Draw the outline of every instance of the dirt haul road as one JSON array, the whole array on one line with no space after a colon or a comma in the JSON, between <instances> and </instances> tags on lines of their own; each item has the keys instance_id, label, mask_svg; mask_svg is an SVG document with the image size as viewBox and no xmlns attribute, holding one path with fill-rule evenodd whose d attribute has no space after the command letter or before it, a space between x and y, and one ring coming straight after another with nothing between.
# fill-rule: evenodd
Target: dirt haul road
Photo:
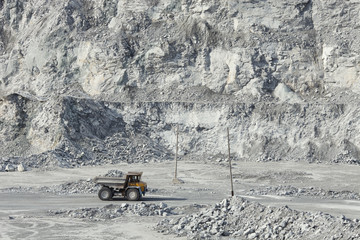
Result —
<instances>
[{"instance_id":1,"label":"dirt haul road","mask_svg":"<svg viewBox=\"0 0 360 240\"><path fill-rule=\"evenodd\" d=\"M198 163L188 161L178 163L178 175L185 183L172 185L173 169L173 162L140 164L126 164L79 168L75 169L54 169L50 171L36 171L5 173L0 173L0 219L3 224L0 239L74 239L104 238L111 239L166 239L170 237L156 232L153 228L162 218L179 216L197 211L204 205L217 203L230 195L230 181L227 163ZM360 191L359 180L359 167L343 165L323 165L285 162L281 163L263 163L235 162L233 167L235 195L245 197L251 201L262 203L266 206L282 206L286 205L297 210L314 212L321 211L335 216L344 215L349 218L360 218L360 202L357 198ZM110 204L117 206L139 204L139 202L129 202L123 199L109 202L98 200L96 193L88 194L82 194L70 193L61 195L39 191L40 187L64 184L104 174L111 169L118 169L124 172L131 171L144 171L143 180L147 181L150 191L142 201L147 204L164 204L170 208L174 208L177 215L162 216L158 215L140 217L130 214L126 214L110 220L94 221L85 217L81 218L70 217L72 209L89 208L105 208ZM50 214L48 210L66 212L65 216ZM287 186L282 189L278 186Z\"/></svg>"}]
</instances>

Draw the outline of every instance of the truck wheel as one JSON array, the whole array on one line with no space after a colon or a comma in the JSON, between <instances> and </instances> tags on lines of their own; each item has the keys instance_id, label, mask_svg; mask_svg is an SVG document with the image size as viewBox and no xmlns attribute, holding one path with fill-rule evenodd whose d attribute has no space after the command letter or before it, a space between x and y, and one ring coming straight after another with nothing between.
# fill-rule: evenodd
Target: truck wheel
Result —
<instances>
[{"instance_id":1,"label":"truck wheel","mask_svg":"<svg viewBox=\"0 0 360 240\"><path fill-rule=\"evenodd\" d=\"M131 201L136 201L140 199L140 194L138 190L136 189L130 189L128 190L127 191L127 199Z\"/></svg>"},{"instance_id":2,"label":"truck wheel","mask_svg":"<svg viewBox=\"0 0 360 240\"><path fill-rule=\"evenodd\" d=\"M103 187L99 190L98 195L101 200L109 200L113 197L113 193L111 189L107 187Z\"/></svg>"}]
</instances>

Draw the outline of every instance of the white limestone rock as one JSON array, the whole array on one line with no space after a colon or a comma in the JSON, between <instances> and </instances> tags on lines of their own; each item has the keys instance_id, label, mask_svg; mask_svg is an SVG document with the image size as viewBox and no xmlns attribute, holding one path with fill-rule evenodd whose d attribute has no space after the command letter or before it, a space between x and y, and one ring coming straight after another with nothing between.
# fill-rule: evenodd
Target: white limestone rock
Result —
<instances>
[{"instance_id":1,"label":"white limestone rock","mask_svg":"<svg viewBox=\"0 0 360 240\"><path fill-rule=\"evenodd\" d=\"M26 171L25 167L21 162L17 167L17 171L22 172Z\"/></svg>"},{"instance_id":2,"label":"white limestone rock","mask_svg":"<svg viewBox=\"0 0 360 240\"><path fill-rule=\"evenodd\" d=\"M8 172L14 172L15 171L15 167L13 165L9 164L7 164L5 168L5 171Z\"/></svg>"}]
</instances>

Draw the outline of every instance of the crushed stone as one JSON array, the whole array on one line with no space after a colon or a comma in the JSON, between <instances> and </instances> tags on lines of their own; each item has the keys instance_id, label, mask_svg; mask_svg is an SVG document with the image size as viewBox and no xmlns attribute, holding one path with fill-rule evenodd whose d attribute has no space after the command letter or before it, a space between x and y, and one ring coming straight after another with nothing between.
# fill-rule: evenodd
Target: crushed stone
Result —
<instances>
[{"instance_id":1,"label":"crushed stone","mask_svg":"<svg viewBox=\"0 0 360 240\"><path fill-rule=\"evenodd\" d=\"M87 220L94 221L109 220L121 217L125 215L146 216L164 216L175 215L172 207L168 207L167 204L162 202L158 204L141 202L134 204L123 203L119 205L110 204L103 207L93 208L83 208L72 210L50 210L49 212L50 216L79 218Z\"/></svg>"},{"instance_id":2,"label":"crushed stone","mask_svg":"<svg viewBox=\"0 0 360 240\"><path fill-rule=\"evenodd\" d=\"M300 188L288 185L281 185L277 186L262 187L254 189L250 189L245 195L271 195L286 196L299 197L304 196L316 198L327 199L337 199L356 200L360 200L360 194L352 191L339 191L325 190L321 188L317 187L306 187Z\"/></svg>"},{"instance_id":3,"label":"crushed stone","mask_svg":"<svg viewBox=\"0 0 360 240\"><path fill-rule=\"evenodd\" d=\"M90 194L97 193L100 187L94 183L93 179L89 179L85 180L81 179L83 180L78 180L74 182L69 182L58 185L47 186L35 187L22 187L22 186L3 189L0 191L7 192L39 192L50 193L58 195L81 194ZM123 177L123 172L114 168L113 170L110 170L102 176L115 177Z\"/></svg>"},{"instance_id":4,"label":"crushed stone","mask_svg":"<svg viewBox=\"0 0 360 240\"><path fill-rule=\"evenodd\" d=\"M320 212L313 213L293 210L286 206L282 207L267 207L255 202L251 202L243 198L238 197L234 197L229 199L225 199L218 203L205 209L198 213L194 213L183 217L169 219L168 217L159 222L155 228L160 232L166 234L173 234L177 236L185 236L190 239L219 239L224 236L237 239L360 239L360 225L358 219L351 220L344 216L336 217Z\"/></svg>"}]
</instances>

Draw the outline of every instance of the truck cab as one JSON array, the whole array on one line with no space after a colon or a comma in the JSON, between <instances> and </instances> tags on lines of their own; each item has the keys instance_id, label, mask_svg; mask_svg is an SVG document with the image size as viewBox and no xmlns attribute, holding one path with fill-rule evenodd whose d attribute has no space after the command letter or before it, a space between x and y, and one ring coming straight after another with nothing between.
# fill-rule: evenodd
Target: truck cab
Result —
<instances>
[{"instance_id":1,"label":"truck cab","mask_svg":"<svg viewBox=\"0 0 360 240\"><path fill-rule=\"evenodd\" d=\"M129 189L133 188L137 188L139 189L141 194L139 195L145 195L145 193L147 190L147 186L146 182L141 181L142 172L128 172L126 176L126 180L127 186L125 186Z\"/></svg>"}]
</instances>

